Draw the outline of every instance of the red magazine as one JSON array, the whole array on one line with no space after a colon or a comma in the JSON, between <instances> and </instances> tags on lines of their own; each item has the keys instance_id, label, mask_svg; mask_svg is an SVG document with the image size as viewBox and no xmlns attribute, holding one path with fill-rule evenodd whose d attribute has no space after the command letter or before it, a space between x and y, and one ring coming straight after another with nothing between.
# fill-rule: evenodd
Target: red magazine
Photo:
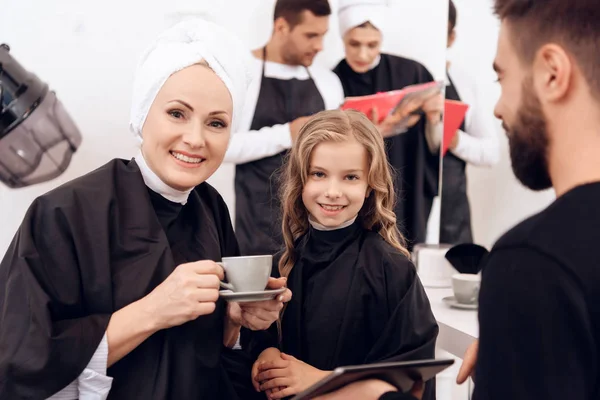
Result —
<instances>
[{"instance_id":1,"label":"red magazine","mask_svg":"<svg viewBox=\"0 0 600 400\"><path fill-rule=\"evenodd\" d=\"M442 150L442 157L446 154L450 143L464 120L469 106L466 104L458 101L450 100L445 100L444 115L444 128Z\"/></svg>"},{"instance_id":2,"label":"red magazine","mask_svg":"<svg viewBox=\"0 0 600 400\"><path fill-rule=\"evenodd\" d=\"M378 114L378 123L382 122L386 116L393 112L396 107L400 106L402 100L407 100L413 96L422 96L427 98L440 91L443 86L443 82L439 81L433 81L424 84L412 85L399 90L378 93L372 95L352 97L347 97L341 108L342 110L353 109L361 112L370 117L371 117L373 108L377 108Z\"/></svg>"},{"instance_id":3,"label":"red magazine","mask_svg":"<svg viewBox=\"0 0 600 400\"><path fill-rule=\"evenodd\" d=\"M382 92L373 95L352 97L347 97L341 108L342 110L353 109L363 113L371 118L373 108L377 108L378 112L378 123L381 123L385 118L405 101L417 96L427 98L439 92L444 86L444 81L433 81L428 83L408 86L401 90ZM464 119L469 106L462 102L451 100L445 100L444 113L444 127L442 147L442 155L446 155L449 145Z\"/></svg>"}]
</instances>

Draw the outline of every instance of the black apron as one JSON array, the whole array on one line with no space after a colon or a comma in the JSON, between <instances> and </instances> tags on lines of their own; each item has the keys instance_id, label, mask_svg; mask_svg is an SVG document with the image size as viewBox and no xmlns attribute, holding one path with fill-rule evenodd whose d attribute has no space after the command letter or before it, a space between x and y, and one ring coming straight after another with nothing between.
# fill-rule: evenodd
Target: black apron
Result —
<instances>
[{"instance_id":1,"label":"black apron","mask_svg":"<svg viewBox=\"0 0 600 400\"><path fill-rule=\"evenodd\" d=\"M274 254L281 249L283 242L281 231L281 203L279 198L280 174L288 150L278 154L255 161L237 165L235 177L236 209L235 229L242 255ZM258 130L262 128L290 122L300 117L309 116L325 109L324 101L310 74L307 80L292 79L282 80L265 76L266 52L263 48L263 64L261 76L261 86L250 130Z\"/></svg>"},{"instance_id":2,"label":"black apron","mask_svg":"<svg viewBox=\"0 0 600 400\"><path fill-rule=\"evenodd\" d=\"M441 213L440 232L440 242L448 244L473 243L469 202L467 194L466 162L448 151L443 159ZM450 85L446 86L446 99L452 100L461 101L460 97L450 77L448 77ZM465 131L465 121L460 125L460 130Z\"/></svg>"}]
</instances>

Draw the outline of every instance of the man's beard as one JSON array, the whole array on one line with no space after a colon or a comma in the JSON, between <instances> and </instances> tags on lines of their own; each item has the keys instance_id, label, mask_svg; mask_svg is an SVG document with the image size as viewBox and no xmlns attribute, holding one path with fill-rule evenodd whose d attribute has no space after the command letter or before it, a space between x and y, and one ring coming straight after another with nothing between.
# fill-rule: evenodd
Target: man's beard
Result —
<instances>
[{"instance_id":1,"label":"man's beard","mask_svg":"<svg viewBox=\"0 0 600 400\"><path fill-rule=\"evenodd\" d=\"M541 104L533 89L533 79L530 75L523 83L522 90L522 99L514 123L509 127L503 122L503 127L507 132L513 171L518 180L525 186L534 191L540 191L552 187L552 181L549 173L548 162L549 141L547 129L547 122L542 110Z\"/></svg>"},{"instance_id":2,"label":"man's beard","mask_svg":"<svg viewBox=\"0 0 600 400\"><path fill-rule=\"evenodd\" d=\"M305 54L299 52L293 42L290 40L283 46L282 53L282 58L286 64L290 65L299 66L303 66L308 67L312 64L312 60L307 66L307 61L305 58Z\"/></svg>"}]
</instances>

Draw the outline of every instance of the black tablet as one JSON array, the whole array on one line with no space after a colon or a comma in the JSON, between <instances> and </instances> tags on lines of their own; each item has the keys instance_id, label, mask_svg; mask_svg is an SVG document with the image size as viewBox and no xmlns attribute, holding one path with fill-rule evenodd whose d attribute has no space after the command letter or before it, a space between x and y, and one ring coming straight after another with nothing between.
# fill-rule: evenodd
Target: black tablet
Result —
<instances>
[{"instance_id":1,"label":"black tablet","mask_svg":"<svg viewBox=\"0 0 600 400\"><path fill-rule=\"evenodd\" d=\"M415 382L420 380L426 382L440 372L444 370L453 364L455 360L449 359L441 359L439 360L430 360L391 362L352 366L341 367L337 368L329 375L306 390L293 397L292 400L299 400L310 399L333 391L353 382L366 379L379 379L387 382L396 387L402 392L406 392L410 390Z\"/></svg>"}]
</instances>

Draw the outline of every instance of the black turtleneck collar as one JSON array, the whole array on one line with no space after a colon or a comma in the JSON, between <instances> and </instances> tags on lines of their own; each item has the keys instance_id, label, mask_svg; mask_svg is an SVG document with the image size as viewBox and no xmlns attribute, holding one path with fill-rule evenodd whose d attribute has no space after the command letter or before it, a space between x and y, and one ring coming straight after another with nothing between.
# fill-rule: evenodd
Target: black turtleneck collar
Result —
<instances>
[{"instance_id":1,"label":"black turtleneck collar","mask_svg":"<svg viewBox=\"0 0 600 400\"><path fill-rule=\"evenodd\" d=\"M363 230L360 218L357 218L352 224L346 227L334 230L318 230L310 225L306 237L305 245L301 249L300 256L304 266L304 274L312 275L317 270L325 268L335 260L347 247L353 243Z\"/></svg>"},{"instance_id":2,"label":"black turtleneck collar","mask_svg":"<svg viewBox=\"0 0 600 400\"><path fill-rule=\"evenodd\" d=\"M179 214L183 207L181 203L172 202L148 187L148 192L150 196L151 202L161 225L168 237L169 235L169 230L179 215Z\"/></svg>"},{"instance_id":3,"label":"black turtleneck collar","mask_svg":"<svg viewBox=\"0 0 600 400\"><path fill-rule=\"evenodd\" d=\"M374 94L377 90L377 77L380 68L380 64L371 69L366 72L362 73L355 72L350 66L345 59L341 61L339 70L344 79L341 79L344 88L345 96L362 96Z\"/></svg>"}]
</instances>

